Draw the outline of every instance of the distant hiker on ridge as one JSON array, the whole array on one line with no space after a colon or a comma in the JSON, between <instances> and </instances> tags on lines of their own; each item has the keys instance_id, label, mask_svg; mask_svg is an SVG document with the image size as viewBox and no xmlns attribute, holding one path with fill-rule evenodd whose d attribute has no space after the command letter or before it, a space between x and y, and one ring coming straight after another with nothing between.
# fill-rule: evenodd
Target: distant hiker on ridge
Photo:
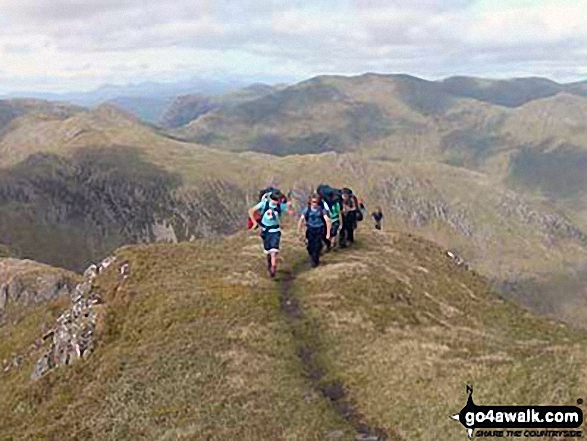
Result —
<instances>
[{"instance_id":1,"label":"distant hiker on ridge","mask_svg":"<svg viewBox=\"0 0 587 441\"><path fill-rule=\"evenodd\" d=\"M281 228L280 230L281 220L281 214L287 211L288 207L283 194L277 190L272 190L267 196L263 196L258 204L250 208L248 213L253 229L260 225L261 229L261 237L263 240L264 251L267 256L267 267L271 279L275 277L277 269L277 255L280 250ZM257 211L260 215L260 221L257 220Z\"/></svg>"},{"instance_id":2,"label":"distant hiker on ridge","mask_svg":"<svg viewBox=\"0 0 587 441\"><path fill-rule=\"evenodd\" d=\"M382 208L378 206L372 214L372 216L375 222L375 228L380 231L382 227L381 223L383 218L383 214L381 209Z\"/></svg>"},{"instance_id":3,"label":"distant hiker on ridge","mask_svg":"<svg viewBox=\"0 0 587 441\"><path fill-rule=\"evenodd\" d=\"M302 213L299 219L298 226L298 231L301 235L304 225L306 228L307 250L312 262L312 267L316 267L319 265L320 253L322 249L322 245L323 239L330 240L331 224L329 214L320 204L320 199L317 194L313 194L308 199L308 206Z\"/></svg>"}]
</instances>

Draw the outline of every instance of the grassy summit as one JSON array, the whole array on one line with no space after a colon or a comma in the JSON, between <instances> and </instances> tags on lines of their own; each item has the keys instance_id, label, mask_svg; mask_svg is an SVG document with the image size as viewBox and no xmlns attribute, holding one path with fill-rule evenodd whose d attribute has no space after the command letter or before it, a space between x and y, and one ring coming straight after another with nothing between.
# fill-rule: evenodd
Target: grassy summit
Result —
<instances>
[{"instance_id":1,"label":"grassy summit","mask_svg":"<svg viewBox=\"0 0 587 441\"><path fill-rule=\"evenodd\" d=\"M430 440L464 437L463 428L447 418L464 404L464 384L473 382L478 403L572 403L585 389L585 334L537 317L493 295L483 277L454 265L438 246L418 237L395 233L376 233L363 226L357 247L325 256L325 266L310 271L304 247L290 231L285 233L284 263L276 281L267 280L258 240L241 233L228 238L180 244L129 246L116 251L117 263L97 278L105 303L105 320L101 323L96 352L87 360L56 371L37 382L28 380L35 358L25 359L23 368L0 375L0 389L6 399L0 400L0 433L12 439L56 438L63 439L324 439L328 437L353 440L359 433L375 433L393 439ZM36 310L34 326L8 325L1 329L4 350L16 352L39 336L41 323L50 323L50 314ZM130 276L119 287L118 265L130 262Z\"/></svg>"}]
</instances>

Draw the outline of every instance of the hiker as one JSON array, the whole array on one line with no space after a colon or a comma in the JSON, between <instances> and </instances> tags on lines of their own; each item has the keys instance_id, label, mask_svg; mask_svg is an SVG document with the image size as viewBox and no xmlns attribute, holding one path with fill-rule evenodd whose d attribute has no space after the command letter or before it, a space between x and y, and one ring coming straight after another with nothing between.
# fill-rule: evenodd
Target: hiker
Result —
<instances>
[{"instance_id":1,"label":"hiker","mask_svg":"<svg viewBox=\"0 0 587 441\"><path fill-rule=\"evenodd\" d=\"M340 247L344 248L354 243L354 231L357 226L357 213L358 207L357 200L350 189L344 188L342 192L342 228L339 243Z\"/></svg>"},{"instance_id":2,"label":"hiker","mask_svg":"<svg viewBox=\"0 0 587 441\"><path fill-rule=\"evenodd\" d=\"M331 216L331 203L329 197L334 190L327 185L322 184L317 187L316 192L319 198L319 204L327 213L330 218ZM328 252L332 249L332 244L331 239L326 237L326 231L324 228L324 234L323 241L326 246L326 251Z\"/></svg>"},{"instance_id":3,"label":"hiker","mask_svg":"<svg viewBox=\"0 0 587 441\"><path fill-rule=\"evenodd\" d=\"M378 206L372 214L372 216L375 222L375 227L377 230L381 230L382 226L381 227L381 222L383 218L383 214L381 209L382 208Z\"/></svg>"},{"instance_id":4,"label":"hiker","mask_svg":"<svg viewBox=\"0 0 587 441\"><path fill-rule=\"evenodd\" d=\"M258 201L263 202L269 200L270 195L275 192L280 194L281 198L279 202L287 204L287 212L294 215L293 206L286 196L279 190L273 187L269 187L259 192ZM255 224L249 215L248 219L248 229L256 229L261 219L261 212L256 210L254 216ZM289 194L293 193L290 190Z\"/></svg>"},{"instance_id":5,"label":"hiker","mask_svg":"<svg viewBox=\"0 0 587 441\"><path fill-rule=\"evenodd\" d=\"M261 227L261 237L263 240L264 251L267 256L267 267L271 279L275 277L277 269L277 255L280 250L280 246L281 232L280 228L281 214L289 209L284 196L279 190L274 190L266 196L268 197L261 197L261 201L257 204L249 209L248 213L254 228ZM256 212L260 212L260 222L256 218Z\"/></svg>"},{"instance_id":6,"label":"hiker","mask_svg":"<svg viewBox=\"0 0 587 441\"><path fill-rule=\"evenodd\" d=\"M322 243L325 236L328 241L330 239L331 223L328 213L320 204L320 199L317 194L313 194L308 199L308 206L303 212L299 219L298 226L298 233L301 234L304 225L306 228L307 250L311 259L312 267L316 267L319 265L320 253L322 249Z\"/></svg>"},{"instance_id":7,"label":"hiker","mask_svg":"<svg viewBox=\"0 0 587 441\"><path fill-rule=\"evenodd\" d=\"M361 222L367 215L367 208L366 208L362 199L358 199L357 222Z\"/></svg>"},{"instance_id":8,"label":"hiker","mask_svg":"<svg viewBox=\"0 0 587 441\"><path fill-rule=\"evenodd\" d=\"M338 245L339 236L338 232L340 227L342 224L342 202L335 192L331 192L328 196L328 204L330 208L329 212L329 216L331 221L330 239L327 244L327 249L337 249Z\"/></svg>"}]
</instances>

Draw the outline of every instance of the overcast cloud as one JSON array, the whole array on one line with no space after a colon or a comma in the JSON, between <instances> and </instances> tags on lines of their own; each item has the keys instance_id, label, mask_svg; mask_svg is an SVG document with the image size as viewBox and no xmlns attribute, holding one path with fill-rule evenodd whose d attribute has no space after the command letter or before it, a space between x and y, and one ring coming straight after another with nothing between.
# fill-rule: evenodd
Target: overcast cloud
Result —
<instances>
[{"instance_id":1,"label":"overcast cloud","mask_svg":"<svg viewBox=\"0 0 587 441\"><path fill-rule=\"evenodd\" d=\"M71 90L90 89L104 83L122 84L147 80L171 81L196 76L210 78L253 77L260 81L269 78L302 78L325 73L356 74L368 71L406 73L432 78L466 74L490 77L545 76L560 81L587 80L587 0L532 1L526 0L342 0L313 1L272 0L93 0L0 0L0 91L24 90Z\"/></svg>"}]
</instances>

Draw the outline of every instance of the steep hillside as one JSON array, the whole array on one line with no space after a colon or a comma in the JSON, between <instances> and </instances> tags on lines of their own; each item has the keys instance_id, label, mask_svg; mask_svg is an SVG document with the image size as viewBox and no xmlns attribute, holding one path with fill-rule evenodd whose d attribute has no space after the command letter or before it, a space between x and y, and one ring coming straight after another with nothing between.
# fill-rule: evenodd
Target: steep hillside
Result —
<instances>
[{"instance_id":1,"label":"steep hillside","mask_svg":"<svg viewBox=\"0 0 587 441\"><path fill-rule=\"evenodd\" d=\"M585 146L587 139L587 125L584 120L587 113L587 98L564 93L553 97L533 101L522 106L508 118L503 127L503 132L514 137L517 143L539 143L545 141L549 141L553 143L571 143Z\"/></svg>"},{"instance_id":2,"label":"steep hillside","mask_svg":"<svg viewBox=\"0 0 587 441\"><path fill-rule=\"evenodd\" d=\"M585 113L587 98L579 93L580 85L562 85L542 78L523 78L508 80L491 80L463 77L453 77L440 82L428 81L406 75L364 74L356 77L320 76L239 104L222 107L203 97L184 107L188 112L176 122L186 122L170 132L176 137L231 151L253 150L278 155L313 153L329 151L343 152L356 151L368 152L374 156L392 159L433 160L473 169L491 170L498 179L505 179L508 173L509 155L519 152L526 147L554 146L562 144L581 146L585 143Z\"/></svg>"},{"instance_id":3,"label":"steep hillside","mask_svg":"<svg viewBox=\"0 0 587 441\"><path fill-rule=\"evenodd\" d=\"M176 128L184 125L211 111L221 109L227 110L235 106L267 95L278 90L279 88L262 84L255 84L245 88L219 95L196 94L179 96L169 104L166 107L159 117L156 122L163 127L168 128Z\"/></svg>"},{"instance_id":4,"label":"steep hillside","mask_svg":"<svg viewBox=\"0 0 587 441\"><path fill-rule=\"evenodd\" d=\"M0 142L0 227L0 242L9 246L15 255L77 270L84 268L93 260L126 243L147 242L158 240L177 241L233 232L240 227L240 213L244 212L246 197L240 181L238 186L232 178L246 160L192 144L181 143L168 138L124 112L111 106L103 106L89 111L84 110L64 118L43 117L36 113L14 118ZM224 174L215 173L220 165ZM211 204L207 201L222 199Z\"/></svg>"},{"instance_id":5,"label":"steep hillside","mask_svg":"<svg viewBox=\"0 0 587 441\"><path fill-rule=\"evenodd\" d=\"M0 100L0 140L6 131L10 130L10 124L16 119L25 115L33 114L46 119L55 119L59 120L67 118L77 113L81 112L83 108L65 103L52 102L40 100L28 99L12 99L8 100Z\"/></svg>"},{"instance_id":6,"label":"steep hillside","mask_svg":"<svg viewBox=\"0 0 587 441\"><path fill-rule=\"evenodd\" d=\"M68 158L52 154L37 154L11 168L0 172L0 242L8 244L17 255L36 259L79 271L94 260L127 243L160 241L177 242L210 235L231 233L241 226L239 213L245 210L243 190L225 181L210 179L196 187L185 187L180 175L169 172L145 159L139 150L119 147L115 149L85 149Z\"/></svg>"},{"instance_id":7,"label":"steep hillside","mask_svg":"<svg viewBox=\"0 0 587 441\"><path fill-rule=\"evenodd\" d=\"M178 137L232 150L251 150L281 155L330 151L346 151L356 149L360 146L383 139L397 132L426 133L429 129L420 110L435 112L434 100L421 90L428 83L410 77L400 78L375 75L367 75L358 77L316 77L255 100L224 110L213 111L172 132Z\"/></svg>"},{"instance_id":8,"label":"steep hillside","mask_svg":"<svg viewBox=\"0 0 587 441\"><path fill-rule=\"evenodd\" d=\"M353 154L333 154L279 157L250 153L222 152L166 139L146 126L136 131L119 132L137 147L110 146L66 148L63 154L38 154L0 173L0 242L9 245L16 255L78 270L123 244L158 241L181 241L226 234L245 228L245 213L258 189L274 183L286 191L295 189L304 194L324 180L338 186L352 186L369 206L382 205L388 225L401 231L415 231L444 246L456 250L498 284L511 283L535 288L539 284L549 285L553 277L574 277L587 263L587 251L584 227L573 217L549 204L511 192L488 175L432 162L396 162ZM555 297L547 296L540 301L558 311ZM146 135L132 138L132 133Z\"/></svg>"},{"instance_id":9,"label":"steep hillside","mask_svg":"<svg viewBox=\"0 0 587 441\"><path fill-rule=\"evenodd\" d=\"M553 96L569 87L544 78L518 78L503 80L492 80L480 78L468 77L450 77L440 82L441 88L447 92L459 96L463 96L498 105L510 107L517 107L534 100Z\"/></svg>"},{"instance_id":10,"label":"steep hillside","mask_svg":"<svg viewBox=\"0 0 587 441\"><path fill-rule=\"evenodd\" d=\"M492 145L501 134L495 131L508 114L507 108L453 93L444 89L441 84L406 75L365 74L357 77L321 76L290 86L254 100L227 108L206 108L204 115L170 132L179 138L199 142L213 147L236 151L249 150L281 155L311 153L330 151L342 152L360 150L392 158L433 159L440 161L460 161L466 165L476 166L501 147ZM468 144L473 144L472 148L475 161L469 163Z\"/></svg>"},{"instance_id":11,"label":"steep hillside","mask_svg":"<svg viewBox=\"0 0 587 441\"><path fill-rule=\"evenodd\" d=\"M322 267L311 271L302 245L287 231L283 265L276 281L267 280L257 238L239 234L230 238L185 244L124 247L115 253L116 261L95 279L95 288L101 293L103 318L97 329L95 350L88 358L55 370L37 381L29 380L34 363L42 348L23 359L19 367L0 374L0 386L8 398L0 402L0 432L23 441L43 436L64 439L341 439L422 440L455 439L464 436L462 427L447 417L463 407L465 383L474 383L478 401L490 403L573 403L585 387L586 335L553 322L538 318L493 295L483 277L455 265L440 248L420 238L395 233L363 232L357 247L326 256ZM51 318L37 310L27 319L36 325L13 324L0 329L3 352L19 352L39 337L41 325L51 326Z\"/></svg>"},{"instance_id":12,"label":"steep hillside","mask_svg":"<svg viewBox=\"0 0 587 441\"><path fill-rule=\"evenodd\" d=\"M16 256L79 270L123 244L158 241L180 241L226 234L244 228L245 209L258 189L272 184L305 192L324 180L338 186L351 186L365 199L368 206L382 205L388 225L403 231L414 231L459 253L500 286L518 288L511 295L544 312L566 317L554 295L546 295L543 289L562 279L571 288L569 303L582 296L582 273L587 264L585 211L580 211L585 172L580 149L571 145L511 147L511 140L525 132L508 123L514 112L529 112L521 122L531 123L532 107L542 108L544 101L580 103L583 98L562 94L513 109L429 92L434 84L406 76L368 75L357 77L321 77L233 107L262 126L273 120L276 130L291 130L286 122L297 120L306 134L306 123L319 129L336 126L341 110L368 100L394 122L403 115L410 124L357 153L277 156L257 153L224 151L172 139L113 106L104 106L60 119L41 119L28 115L16 118L2 140L4 170L0 171L0 242L8 245ZM376 134L354 123L352 133L363 133L367 138ZM227 135L249 126L227 126ZM376 121L368 111L364 120L368 127ZM212 118L219 114L213 110L196 121ZM557 204L543 198L543 194L556 199ZM552 118L552 125L565 123ZM572 117L580 120L581 111ZM512 193L505 184L518 190Z\"/></svg>"},{"instance_id":13,"label":"steep hillside","mask_svg":"<svg viewBox=\"0 0 587 441\"><path fill-rule=\"evenodd\" d=\"M255 151L280 156L328 152L360 152L376 161L435 162L483 172L499 183L531 197L537 197L566 213L585 228L587 182L585 145L587 141L585 117L587 102L582 83L565 85L539 78L523 78L507 80L488 80L476 78L456 77L440 81L428 81L406 75L365 74L353 77L333 76L320 76L285 88L256 99L225 108L205 106L205 113L188 123L169 132L175 137L196 142L224 151Z\"/></svg>"}]
</instances>

